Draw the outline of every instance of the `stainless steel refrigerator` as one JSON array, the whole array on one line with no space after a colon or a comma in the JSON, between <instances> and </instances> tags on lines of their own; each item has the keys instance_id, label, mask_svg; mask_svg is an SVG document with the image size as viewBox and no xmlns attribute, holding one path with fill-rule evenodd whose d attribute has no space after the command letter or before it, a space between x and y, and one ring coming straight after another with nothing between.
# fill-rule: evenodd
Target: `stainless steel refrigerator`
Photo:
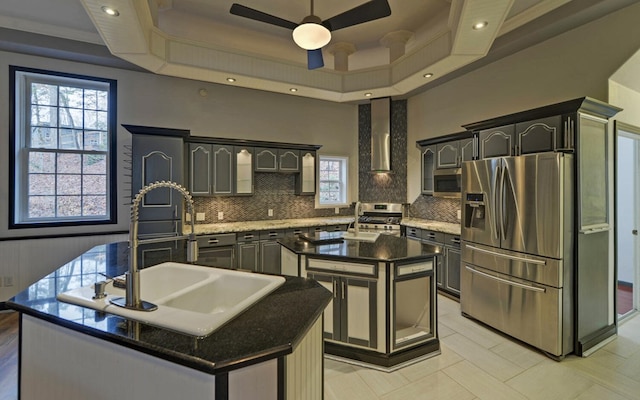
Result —
<instances>
[{"instance_id":1,"label":"stainless steel refrigerator","mask_svg":"<svg viewBox=\"0 0 640 400\"><path fill-rule=\"evenodd\" d=\"M542 350L555 358L561 358L573 351L574 336L573 297L574 222L573 213L574 196L573 189L573 155L560 153L541 153L521 156L498 158L465 162L462 171L462 216L461 307L462 313Z\"/></svg>"}]
</instances>

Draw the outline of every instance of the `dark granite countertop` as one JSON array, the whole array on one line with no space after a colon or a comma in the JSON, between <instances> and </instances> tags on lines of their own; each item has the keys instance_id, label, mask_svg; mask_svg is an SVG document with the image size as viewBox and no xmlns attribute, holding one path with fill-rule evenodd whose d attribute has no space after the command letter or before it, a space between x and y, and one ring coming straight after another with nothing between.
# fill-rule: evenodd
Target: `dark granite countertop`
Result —
<instances>
[{"instance_id":1,"label":"dark granite countertop","mask_svg":"<svg viewBox=\"0 0 640 400\"><path fill-rule=\"evenodd\" d=\"M279 239L279 243L295 253L310 256L320 256L324 258L377 261L393 262L418 260L441 253L441 248L403 237L381 234L375 242L370 242L347 240L336 243L318 243L314 244L306 240L291 236ZM343 234L343 232L328 233L334 236Z\"/></svg>"},{"instance_id":2,"label":"dark granite countertop","mask_svg":"<svg viewBox=\"0 0 640 400\"><path fill-rule=\"evenodd\" d=\"M290 354L321 314L331 297L331 293L313 280L288 276L283 285L216 331L204 338L198 338L127 319L122 317L58 301L57 294L106 279L101 275L116 276L125 273L128 268L128 242L121 242L97 246L43 278L7 302L7 306L23 313L99 338L131 348L172 362L212 374L220 373ZM171 255L171 261L185 262L183 248L179 246ZM157 262L170 261L158 258Z\"/></svg>"}]
</instances>

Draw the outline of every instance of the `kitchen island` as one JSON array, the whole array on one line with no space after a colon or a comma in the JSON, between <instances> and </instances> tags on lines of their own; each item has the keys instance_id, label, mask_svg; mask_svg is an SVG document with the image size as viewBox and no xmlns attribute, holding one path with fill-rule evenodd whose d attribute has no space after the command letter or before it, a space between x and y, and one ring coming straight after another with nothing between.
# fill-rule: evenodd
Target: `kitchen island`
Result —
<instances>
[{"instance_id":1,"label":"kitchen island","mask_svg":"<svg viewBox=\"0 0 640 400\"><path fill-rule=\"evenodd\" d=\"M71 399L106 398L165 399L302 398L322 398L322 362L321 313L330 299L330 293L313 280L287 276L284 284L210 335L202 338L188 335L114 315L58 301L55 297L60 293L103 280L103 275L118 276L127 271L129 252L127 242L97 246L37 282L8 302L7 306L20 312L20 399L60 398ZM172 255L172 261L184 262L178 249Z\"/></svg>"},{"instance_id":2,"label":"kitchen island","mask_svg":"<svg viewBox=\"0 0 640 400\"><path fill-rule=\"evenodd\" d=\"M324 323L325 353L334 358L386 371L391 371L421 359L440 354L437 326L434 257L441 253L441 248L402 237L382 234L374 241L342 240L343 232L324 232L305 239L291 236L280 239L283 274L312 278L332 292L333 296L324 313Z\"/></svg>"}]
</instances>

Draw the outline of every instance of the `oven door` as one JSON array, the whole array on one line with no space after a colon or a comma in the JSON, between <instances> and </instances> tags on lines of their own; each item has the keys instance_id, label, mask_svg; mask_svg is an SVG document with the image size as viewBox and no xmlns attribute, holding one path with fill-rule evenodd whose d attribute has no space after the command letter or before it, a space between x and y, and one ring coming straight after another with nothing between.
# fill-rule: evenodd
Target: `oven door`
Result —
<instances>
[{"instance_id":1,"label":"oven door","mask_svg":"<svg viewBox=\"0 0 640 400\"><path fill-rule=\"evenodd\" d=\"M453 169L443 169L435 170L433 175L434 189L433 195L437 197L460 198L461 196L461 168L457 168Z\"/></svg>"}]
</instances>

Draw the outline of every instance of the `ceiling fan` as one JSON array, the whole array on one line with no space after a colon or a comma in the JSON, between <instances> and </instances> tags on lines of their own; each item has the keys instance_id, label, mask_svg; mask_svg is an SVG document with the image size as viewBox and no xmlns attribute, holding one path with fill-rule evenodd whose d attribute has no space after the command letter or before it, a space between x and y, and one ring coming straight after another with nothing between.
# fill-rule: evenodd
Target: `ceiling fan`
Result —
<instances>
[{"instance_id":1,"label":"ceiling fan","mask_svg":"<svg viewBox=\"0 0 640 400\"><path fill-rule=\"evenodd\" d=\"M307 51L308 66L310 70L323 67L322 47L329 43L332 31L360 24L366 22L386 17L392 14L387 0L371 0L363 4L323 21L318 17L314 15L314 1L311 0L311 6L310 15L306 17L298 24L251 8L235 3L231 5L230 13L236 15L293 30L293 38L296 44Z\"/></svg>"}]
</instances>

